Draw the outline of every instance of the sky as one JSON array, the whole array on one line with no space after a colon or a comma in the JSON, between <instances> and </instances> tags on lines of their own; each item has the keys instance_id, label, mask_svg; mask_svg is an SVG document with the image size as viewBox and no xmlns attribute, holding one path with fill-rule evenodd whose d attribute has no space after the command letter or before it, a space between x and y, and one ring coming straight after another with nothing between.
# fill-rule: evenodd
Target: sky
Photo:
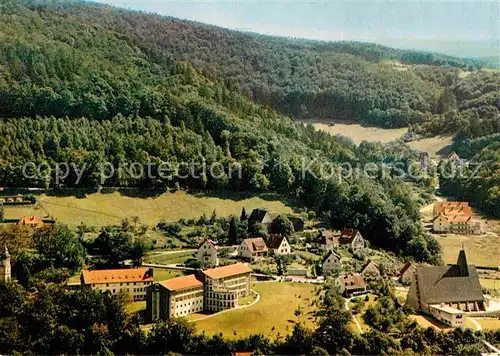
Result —
<instances>
[{"instance_id":1,"label":"sky","mask_svg":"<svg viewBox=\"0 0 500 356\"><path fill-rule=\"evenodd\" d=\"M455 1L366 1L362 2L348 1L295 1L221 0L217 1L147 0L96 0L99 2L130 9L157 13L182 19L187 19L233 29L281 36L325 40L349 40L373 42L400 48L422 49L467 57L487 57L499 55L499 46L500 2L496 1L471 2Z\"/></svg>"}]
</instances>

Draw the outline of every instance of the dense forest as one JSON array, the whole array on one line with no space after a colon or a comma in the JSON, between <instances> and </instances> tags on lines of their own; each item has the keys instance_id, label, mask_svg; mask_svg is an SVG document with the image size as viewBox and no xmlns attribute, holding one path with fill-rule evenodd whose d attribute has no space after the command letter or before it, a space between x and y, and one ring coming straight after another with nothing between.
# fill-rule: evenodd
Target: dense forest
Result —
<instances>
[{"instance_id":1,"label":"dense forest","mask_svg":"<svg viewBox=\"0 0 500 356\"><path fill-rule=\"evenodd\" d=\"M47 8L31 9L16 2L3 3L0 25L3 40L0 44L0 99L3 118L0 122L1 145L0 178L3 185L52 187L67 186L130 186L148 188L179 188L257 192L276 191L285 194L330 220L334 227L357 226L374 244L430 262L440 262L440 251L436 241L424 234L419 222L418 209L408 185L388 176L375 180L363 175L342 178L324 172L334 172L344 163L354 167L370 162L381 164L405 157L404 164L410 157L396 149L384 149L381 145L365 143L358 147L344 138L335 138L277 114L228 89L224 84L207 78L187 64L176 62L147 46L137 46L129 38L95 25L85 24ZM69 177L58 182L54 172L46 167L42 175L34 176L22 169L28 161L35 164L65 162L70 165ZM194 169L163 177L156 174L163 162L194 162ZM103 180L102 167L107 161L122 169L110 178ZM154 175L137 175L131 162L149 166ZM216 178L201 168L217 162ZM240 165L241 175L229 175L231 164ZM79 180L77 171L85 168Z\"/></svg>"},{"instance_id":2,"label":"dense forest","mask_svg":"<svg viewBox=\"0 0 500 356\"><path fill-rule=\"evenodd\" d=\"M96 31L98 27L109 29L136 46L144 45L169 59L189 63L208 77L220 80L230 89L236 89L241 93L259 103L264 104L290 116L304 118L350 121L385 127L401 127L425 122L435 115L442 115L447 95L445 88L459 80L459 71L477 69L480 64L470 60L463 60L437 54L393 49L379 45L353 42L322 42L270 37L237 32L207 25L148 14L127 11L100 5L65 2L54 2L48 6L46 1L32 1L29 5L43 16L58 14L81 24L87 24ZM60 40L72 47L74 39L66 38L67 34L59 33Z\"/></svg>"}]
</instances>

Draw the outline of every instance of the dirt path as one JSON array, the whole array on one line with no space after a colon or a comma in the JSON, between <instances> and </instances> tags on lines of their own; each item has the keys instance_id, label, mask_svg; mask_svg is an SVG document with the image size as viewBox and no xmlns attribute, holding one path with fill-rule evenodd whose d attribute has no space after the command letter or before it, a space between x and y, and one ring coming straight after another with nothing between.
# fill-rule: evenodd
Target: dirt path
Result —
<instances>
[{"instance_id":1,"label":"dirt path","mask_svg":"<svg viewBox=\"0 0 500 356\"><path fill-rule=\"evenodd\" d=\"M352 313L352 317L360 333L361 334L365 333L364 332L361 327L361 326L358 321L355 315L353 314ZM346 310L350 311L348 304L353 298L348 298L346 299L345 300L345 306Z\"/></svg>"}]
</instances>

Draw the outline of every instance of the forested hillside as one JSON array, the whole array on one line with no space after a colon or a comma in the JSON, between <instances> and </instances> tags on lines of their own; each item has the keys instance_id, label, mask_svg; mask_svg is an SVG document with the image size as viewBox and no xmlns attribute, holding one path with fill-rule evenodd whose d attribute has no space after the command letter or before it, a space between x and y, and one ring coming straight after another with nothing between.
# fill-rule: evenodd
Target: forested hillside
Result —
<instances>
[{"instance_id":1,"label":"forested hillside","mask_svg":"<svg viewBox=\"0 0 500 356\"><path fill-rule=\"evenodd\" d=\"M478 63L430 53L397 50L373 44L346 42L325 42L296 40L247 34L197 23L176 20L155 15L126 11L100 5L62 2L57 5L46 5L46 1L34 1L31 6L39 12L58 13L79 23L107 28L125 37L136 45L145 45L168 58L189 63L209 77L222 81L231 89L235 89L254 100L297 118L344 120L386 127L402 127L427 121L431 116L442 114L444 87L458 80L458 69L477 69Z\"/></svg>"},{"instance_id":2,"label":"forested hillside","mask_svg":"<svg viewBox=\"0 0 500 356\"><path fill-rule=\"evenodd\" d=\"M61 183L66 186L96 186L101 185L167 188L192 188L216 191L225 189L254 192L278 191L296 200L305 207L330 220L335 227L356 226L375 244L428 261L437 262L440 257L439 245L423 233L418 216L418 208L407 185L390 178L379 180L353 176L341 180L320 174L322 165L328 164L327 169L337 167L342 163L361 164L368 161L378 163L393 159L396 155L378 145L365 144L358 147L346 140L318 132L277 114L226 88L223 83L208 79L189 65L169 59L156 49L135 42L128 37L95 25L83 23L50 8L32 9L15 2L3 3L0 15L0 99L3 118L0 122L0 141L1 145L0 178L2 185L21 185L56 186L54 171L47 173L47 177L27 178L22 169L25 162L43 163L68 162L71 166L71 174ZM160 177L157 172L162 162L195 162L195 172L186 172L186 166L176 175ZM123 169L103 182L100 167L105 161ZM133 162L151 165L152 176L134 174ZM218 162L217 178L202 172L201 166ZM230 163L241 164L241 177L229 174ZM81 180L77 181L77 170L85 167Z\"/></svg>"}]
</instances>

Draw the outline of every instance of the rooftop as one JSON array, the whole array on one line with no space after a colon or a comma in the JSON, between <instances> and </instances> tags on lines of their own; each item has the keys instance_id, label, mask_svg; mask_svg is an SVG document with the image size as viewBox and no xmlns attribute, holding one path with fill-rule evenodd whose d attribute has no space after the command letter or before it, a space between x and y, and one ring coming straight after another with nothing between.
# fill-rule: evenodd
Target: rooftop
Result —
<instances>
[{"instance_id":1,"label":"rooftop","mask_svg":"<svg viewBox=\"0 0 500 356\"><path fill-rule=\"evenodd\" d=\"M203 271L206 276L213 279L217 279L222 278L238 275L246 273L250 273L253 271L244 264L238 263L226 266L210 269Z\"/></svg>"},{"instance_id":2,"label":"rooftop","mask_svg":"<svg viewBox=\"0 0 500 356\"><path fill-rule=\"evenodd\" d=\"M101 270L83 270L82 273L84 284L116 283L129 282L140 282L153 281L153 277L148 268L134 268L130 269L123 269Z\"/></svg>"},{"instance_id":3,"label":"rooftop","mask_svg":"<svg viewBox=\"0 0 500 356\"><path fill-rule=\"evenodd\" d=\"M184 276L175 278L160 282L159 284L171 291L182 290L182 289L198 287L203 287L203 283L197 279L195 275Z\"/></svg>"}]
</instances>

